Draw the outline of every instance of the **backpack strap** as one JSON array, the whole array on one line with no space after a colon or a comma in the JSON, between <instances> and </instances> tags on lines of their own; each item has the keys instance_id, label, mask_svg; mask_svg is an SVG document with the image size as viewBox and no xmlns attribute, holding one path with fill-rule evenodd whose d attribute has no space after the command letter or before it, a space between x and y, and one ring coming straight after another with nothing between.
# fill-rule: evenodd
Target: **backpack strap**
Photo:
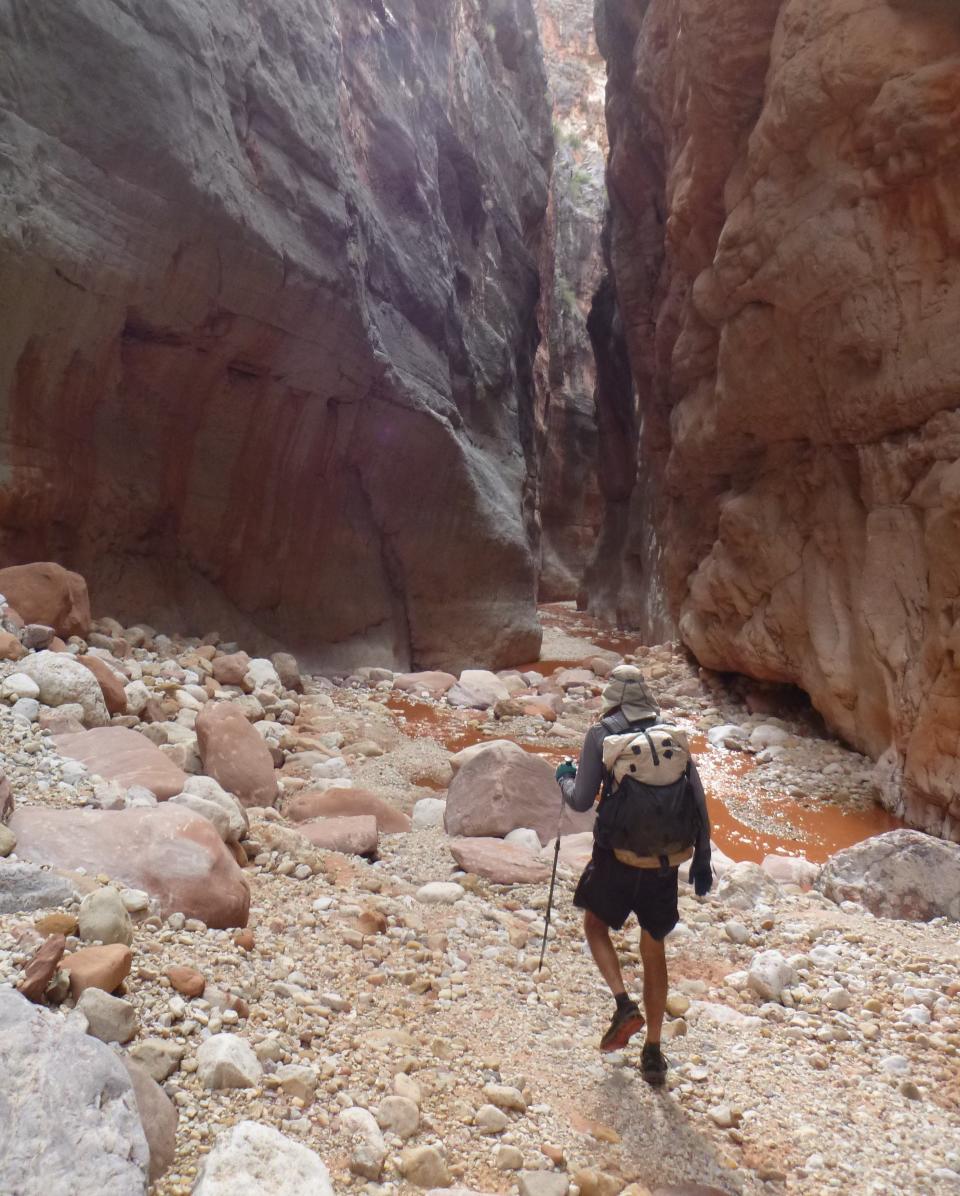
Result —
<instances>
[{"instance_id":1,"label":"backpack strap","mask_svg":"<svg viewBox=\"0 0 960 1196\"><path fill-rule=\"evenodd\" d=\"M646 730L657 722L657 718L647 718L631 723L621 711L617 710L599 721L604 730L604 738L617 734L622 734L634 730L644 734L650 746L655 762L657 758L656 749ZM612 773L603 768L603 779L598 808L612 793L614 789L614 781Z\"/></svg>"}]
</instances>

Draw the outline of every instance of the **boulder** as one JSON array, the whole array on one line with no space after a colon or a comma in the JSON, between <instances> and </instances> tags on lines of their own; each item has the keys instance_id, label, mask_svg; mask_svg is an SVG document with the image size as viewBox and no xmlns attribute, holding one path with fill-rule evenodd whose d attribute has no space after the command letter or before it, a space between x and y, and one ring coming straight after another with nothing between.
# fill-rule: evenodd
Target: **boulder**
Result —
<instances>
[{"instance_id":1,"label":"boulder","mask_svg":"<svg viewBox=\"0 0 960 1196\"><path fill-rule=\"evenodd\" d=\"M320 1158L306 1146L259 1122L242 1121L218 1136L213 1148L204 1160L191 1196L321 1196L334 1196L328 1169Z\"/></svg>"},{"instance_id":2,"label":"boulder","mask_svg":"<svg viewBox=\"0 0 960 1196\"><path fill-rule=\"evenodd\" d=\"M60 906L75 899L80 895L79 880L22 860L0 859L0 914L23 913Z\"/></svg>"},{"instance_id":3,"label":"boulder","mask_svg":"<svg viewBox=\"0 0 960 1196\"><path fill-rule=\"evenodd\" d=\"M9 781L3 772L0 770L0 824L7 824L14 811L15 803L12 788Z\"/></svg>"},{"instance_id":4,"label":"boulder","mask_svg":"<svg viewBox=\"0 0 960 1196\"><path fill-rule=\"evenodd\" d=\"M50 626L65 640L72 636L86 637L91 625L90 603L86 583L83 577L53 562L38 562L0 569L0 593L27 623L38 623Z\"/></svg>"},{"instance_id":5,"label":"boulder","mask_svg":"<svg viewBox=\"0 0 960 1196\"><path fill-rule=\"evenodd\" d=\"M410 817L376 794L362 789L337 788L320 791L312 790L300 792L286 805L284 813L291 821L300 822L318 818L347 817L370 815L375 818L378 830L382 833L395 833L409 831L412 825Z\"/></svg>"},{"instance_id":6,"label":"boulder","mask_svg":"<svg viewBox=\"0 0 960 1196\"><path fill-rule=\"evenodd\" d=\"M250 664L250 657L244 652L240 652L219 656L214 659L211 666L214 678L221 685L241 687Z\"/></svg>"},{"instance_id":7,"label":"boulder","mask_svg":"<svg viewBox=\"0 0 960 1196\"><path fill-rule=\"evenodd\" d=\"M497 701L511 697L509 689L495 673L480 669L469 669L462 672L458 680L446 693L447 704L457 707L464 707L483 710L495 705Z\"/></svg>"},{"instance_id":8,"label":"boulder","mask_svg":"<svg viewBox=\"0 0 960 1196\"><path fill-rule=\"evenodd\" d=\"M302 693L304 688L298 662L294 656L285 652L275 652L270 659L285 690L297 693Z\"/></svg>"},{"instance_id":9,"label":"boulder","mask_svg":"<svg viewBox=\"0 0 960 1196\"><path fill-rule=\"evenodd\" d=\"M797 856L767 855L761 863L762 870L769 876L780 884L794 884L808 889L816 882L821 870L821 866L813 863L801 856Z\"/></svg>"},{"instance_id":10,"label":"boulder","mask_svg":"<svg viewBox=\"0 0 960 1196\"><path fill-rule=\"evenodd\" d=\"M84 948L62 957L61 968L69 975L71 996L78 999L86 990L95 988L108 993L113 993L130 973L133 956L130 948L122 944L114 944Z\"/></svg>"},{"instance_id":11,"label":"boulder","mask_svg":"<svg viewBox=\"0 0 960 1196\"><path fill-rule=\"evenodd\" d=\"M38 949L24 970L24 974L17 985L17 990L30 1001L40 1003L48 985L54 976L65 949L65 938L63 934L55 933L49 936Z\"/></svg>"},{"instance_id":12,"label":"boulder","mask_svg":"<svg viewBox=\"0 0 960 1196\"><path fill-rule=\"evenodd\" d=\"M479 742L468 746L450 756L448 761L451 771L454 775L466 764L489 748L503 745L516 746L513 740L503 739L492 739Z\"/></svg>"},{"instance_id":13,"label":"boulder","mask_svg":"<svg viewBox=\"0 0 960 1196\"><path fill-rule=\"evenodd\" d=\"M414 806L412 816L412 829L417 830L443 826L446 804L445 799L427 797L417 801Z\"/></svg>"},{"instance_id":14,"label":"boulder","mask_svg":"<svg viewBox=\"0 0 960 1196\"><path fill-rule=\"evenodd\" d=\"M388 1153L388 1149L381 1132L372 1113L361 1107L354 1106L344 1109L340 1116L338 1124L341 1133L350 1136L351 1146L348 1163L350 1171L355 1174L374 1181L378 1180Z\"/></svg>"},{"instance_id":15,"label":"boulder","mask_svg":"<svg viewBox=\"0 0 960 1196\"><path fill-rule=\"evenodd\" d=\"M111 995L102 989L92 986L84 990L75 1007L86 1017L88 1025L88 1033L104 1042L111 1043L126 1043L137 1034L138 1021L135 1007L129 1002Z\"/></svg>"},{"instance_id":16,"label":"boulder","mask_svg":"<svg viewBox=\"0 0 960 1196\"><path fill-rule=\"evenodd\" d=\"M163 918L176 911L203 920L209 927L222 928L246 925L249 905L249 891L242 872L211 824L205 819L166 803L156 807L106 811L29 807L17 811L10 824L18 839L18 855L26 861L52 863L67 870L82 867L89 873L103 873L131 887L144 890L157 900Z\"/></svg>"},{"instance_id":17,"label":"boulder","mask_svg":"<svg viewBox=\"0 0 960 1196\"><path fill-rule=\"evenodd\" d=\"M249 825L249 819L244 808L234 795L227 792L213 777L199 776L190 776L184 786L184 792L204 799L221 807L228 816L230 831L228 841L237 841L243 838L245 832Z\"/></svg>"},{"instance_id":18,"label":"boulder","mask_svg":"<svg viewBox=\"0 0 960 1196\"><path fill-rule=\"evenodd\" d=\"M862 905L876 916L911 921L926 921L942 916L960 922L960 844L943 841L918 831L901 829L874 836L835 854L825 863L817 881L817 888L833 901L850 900Z\"/></svg>"},{"instance_id":19,"label":"boulder","mask_svg":"<svg viewBox=\"0 0 960 1196\"><path fill-rule=\"evenodd\" d=\"M128 709L126 687L127 683L126 678L97 656L86 654L75 658L77 662L91 671L99 683L109 715L125 715Z\"/></svg>"},{"instance_id":20,"label":"boulder","mask_svg":"<svg viewBox=\"0 0 960 1196\"><path fill-rule=\"evenodd\" d=\"M262 1076L262 1067L254 1052L247 1042L239 1036L228 1033L218 1033L202 1042L197 1055L197 1073L202 1087L214 1090L256 1087Z\"/></svg>"},{"instance_id":21,"label":"boulder","mask_svg":"<svg viewBox=\"0 0 960 1196\"><path fill-rule=\"evenodd\" d=\"M739 861L721 879L717 888L717 897L725 905L731 908L744 911L752 909L759 905L774 905L781 895L775 881L756 863L749 861Z\"/></svg>"},{"instance_id":22,"label":"boulder","mask_svg":"<svg viewBox=\"0 0 960 1196\"><path fill-rule=\"evenodd\" d=\"M250 661L243 680L244 689L251 693L262 690L276 697L281 697L284 687L278 673L271 660L263 658L255 658Z\"/></svg>"},{"instance_id":23,"label":"boulder","mask_svg":"<svg viewBox=\"0 0 960 1196\"><path fill-rule=\"evenodd\" d=\"M74 734L57 735L54 742L61 755L81 761L92 774L116 781L125 789L139 786L151 791L161 801L184 791L188 775L164 755L160 749L139 731L123 727L103 727Z\"/></svg>"},{"instance_id":24,"label":"boulder","mask_svg":"<svg viewBox=\"0 0 960 1196\"><path fill-rule=\"evenodd\" d=\"M121 1057L131 1082L141 1122L146 1135L149 1151L149 1176L151 1183L155 1183L172 1165L175 1157L178 1116L176 1107L145 1067L136 1060L127 1055Z\"/></svg>"},{"instance_id":25,"label":"boulder","mask_svg":"<svg viewBox=\"0 0 960 1196\"><path fill-rule=\"evenodd\" d=\"M594 834L590 831L570 834L563 833L560 841L559 866L578 872L583 870L591 859L594 843ZM551 863L555 852L556 841L555 837L541 849L540 858ZM687 874L685 868L680 875Z\"/></svg>"},{"instance_id":26,"label":"boulder","mask_svg":"<svg viewBox=\"0 0 960 1196\"><path fill-rule=\"evenodd\" d=\"M19 671L30 677L39 687L41 701L45 706L58 707L76 704L82 708L84 725L103 728L109 721L109 715L99 682L89 669L84 668L72 655L50 651L43 651L25 658L19 664Z\"/></svg>"},{"instance_id":27,"label":"boulder","mask_svg":"<svg viewBox=\"0 0 960 1196\"><path fill-rule=\"evenodd\" d=\"M59 1016L33 1005L17 992L0 989L0 1188L17 1196L66 1196L73 1193L100 1193L111 1196L144 1196L148 1184L149 1151L131 1081L121 1061L109 1047L83 1032L81 1020Z\"/></svg>"},{"instance_id":28,"label":"boulder","mask_svg":"<svg viewBox=\"0 0 960 1196\"><path fill-rule=\"evenodd\" d=\"M14 703L22 699L40 699L40 688L32 678L22 673L14 673L4 679L0 688L0 699L9 702Z\"/></svg>"},{"instance_id":29,"label":"boulder","mask_svg":"<svg viewBox=\"0 0 960 1196\"><path fill-rule=\"evenodd\" d=\"M239 842L240 835L235 833L231 835L231 827L229 813L218 804L207 799L188 792L184 792L169 799L170 804L180 806L211 822L221 839L225 842Z\"/></svg>"},{"instance_id":30,"label":"boulder","mask_svg":"<svg viewBox=\"0 0 960 1196\"><path fill-rule=\"evenodd\" d=\"M133 939L133 927L131 919L119 892L115 888L105 887L88 894L81 903L79 913L79 935L82 940L88 942L98 941L105 945L118 943L129 946Z\"/></svg>"},{"instance_id":31,"label":"boulder","mask_svg":"<svg viewBox=\"0 0 960 1196\"><path fill-rule=\"evenodd\" d=\"M273 759L265 741L234 703L225 702L208 705L196 718L196 731L204 771L218 781L223 788L236 795L244 807L275 805L279 790Z\"/></svg>"},{"instance_id":32,"label":"boulder","mask_svg":"<svg viewBox=\"0 0 960 1196\"><path fill-rule=\"evenodd\" d=\"M748 969L748 986L764 1000L780 1001L784 990L796 982L796 973L792 966L778 950L767 950L755 956Z\"/></svg>"},{"instance_id":33,"label":"boulder","mask_svg":"<svg viewBox=\"0 0 960 1196\"><path fill-rule=\"evenodd\" d=\"M376 854L378 845L378 831L376 819L370 815L324 818L301 823L297 827L297 831L315 847L320 849L363 856L372 856Z\"/></svg>"},{"instance_id":34,"label":"boulder","mask_svg":"<svg viewBox=\"0 0 960 1196\"><path fill-rule=\"evenodd\" d=\"M139 1041L129 1049L128 1056L138 1062L157 1084L161 1083L178 1070L185 1051L184 1047L167 1039L147 1038Z\"/></svg>"},{"instance_id":35,"label":"boulder","mask_svg":"<svg viewBox=\"0 0 960 1196\"><path fill-rule=\"evenodd\" d=\"M27 654L27 650L21 642L19 638L6 630L0 629L0 661L17 662Z\"/></svg>"},{"instance_id":36,"label":"boulder","mask_svg":"<svg viewBox=\"0 0 960 1196\"><path fill-rule=\"evenodd\" d=\"M441 697L457 684L457 678L449 673L438 671L426 671L422 672L399 674L393 678L393 689L417 697L424 696L435 700Z\"/></svg>"},{"instance_id":37,"label":"boulder","mask_svg":"<svg viewBox=\"0 0 960 1196\"><path fill-rule=\"evenodd\" d=\"M444 825L450 835L474 837L502 836L517 828L529 827L535 830L543 844L556 835L560 815L563 810L563 830L570 833L589 829L593 823L593 810L580 814L562 806L560 791L554 776L554 767L538 756L510 742L490 744L457 770L448 789Z\"/></svg>"},{"instance_id":38,"label":"boulder","mask_svg":"<svg viewBox=\"0 0 960 1196\"><path fill-rule=\"evenodd\" d=\"M525 847L492 838L464 838L453 841L450 845L451 854L461 868L466 872L475 874L497 884L537 884L549 879L551 868Z\"/></svg>"}]
</instances>

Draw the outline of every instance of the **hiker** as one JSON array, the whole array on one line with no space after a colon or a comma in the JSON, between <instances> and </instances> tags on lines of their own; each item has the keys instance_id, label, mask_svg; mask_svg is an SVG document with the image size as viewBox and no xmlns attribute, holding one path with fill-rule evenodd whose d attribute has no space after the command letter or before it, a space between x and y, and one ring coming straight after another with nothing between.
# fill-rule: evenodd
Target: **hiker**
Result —
<instances>
[{"instance_id":1,"label":"hiker","mask_svg":"<svg viewBox=\"0 0 960 1196\"><path fill-rule=\"evenodd\" d=\"M581 812L590 808L602 786L591 857L574 894L574 905L585 911L584 932L595 963L616 1000L616 1011L599 1047L604 1052L619 1050L644 1027L644 1016L626 991L617 954L610 938L610 929L620 930L632 911L641 926L640 950L643 966L643 994L647 1034L641 1057L641 1073L648 1084L663 1085L668 1067L659 1047L668 986L664 938L678 923L678 865L693 857L688 878L698 896L705 896L712 886L709 822L702 785L682 731L660 721L660 710L637 667L622 664L612 671L602 697L602 719L586 733L578 769L568 760L555 771L566 804Z\"/></svg>"}]
</instances>

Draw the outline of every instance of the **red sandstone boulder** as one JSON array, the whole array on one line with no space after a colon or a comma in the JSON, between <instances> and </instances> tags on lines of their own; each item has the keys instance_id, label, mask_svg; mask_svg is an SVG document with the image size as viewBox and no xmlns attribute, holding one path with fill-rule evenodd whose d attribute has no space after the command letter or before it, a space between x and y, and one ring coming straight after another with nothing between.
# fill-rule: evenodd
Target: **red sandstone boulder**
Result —
<instances>
[{"instance_id":1,"label":"red sandstone boulder","mask_svg":"<svg viewBox=\"0 0 960 1196\"><path fill-rule=\"evenodd\" d=\"M61 967L69 975L71 996L78 998L87 988L98 988L109 993L114 992L131 971L133 954L131 948L121 943L83 948L62 958Z\"/></svg>"},{"instance_id":2,"label":"red sandstone boulder","mask_svg":"<svg viewBox=\"0 0 960 1196\"><path fill-rule=\"evenodd\" d=\"M157 1181L174 1162L176 1145L176 1131L178 1120L178 1109L141 1063L123 1053L121 1060L130 1077L138 1111L147 1141L150 1155L149 1176L152 1183Z\"/></svg>"},{"instance_id":3,"label":"red sandstone boulder","mask_svg":"<svg viewBox=\"0 0 960 1196\"><path fill-rule=\"evenodd\" d=\"M310 819L370 815L376 819L378 830L382 833L394 833L410 831L412 825L410 817L379 796L366 790L341 788L318 791L312 790L299 793L290 801L285 810L286 817L295 822L304 822Z\"/></svg>"},{"instance_id":4,"label":"red sandstone boulder","mask_svg":"<svg viewBox=\"0 0 960 1196\"><path fill-rule=\"evenodd\" d=\"M161 801L183 792L188 775L175 764L154 744L138 731L122 727L104 727L78 733L57 735L54 743L61 754L80 761L93 773L110 780L115 780L126 788L138 785L149 789Z\"/></svg>"},{"instance_id":5,"label":"red sandstone boulder","mask_svg":"<svg viewBox=\"0 0 960 1196\"><path fill-rule=\"evenodd\" d=\"M371 815L325 818L299 824L296 830L318 848L348 854L364 856L375 855L378 845L378 832L376 819Z\"/></svg>"},{"instance_id":6,"label":"red sandstone boulder","mask_svg":"<svg viewBox=\"0 0 960 1196\"><path fill-rule=\"evenodd\" d=\"M0 661L18 661L26 654L27 650L16 636L4 630L0 630Z\"/></svg>"},{"instance_id":7,"label":"red sandstone boulder","mask_svg":"<svg viewBox=\"0 0 960 1196\"><path fill-rule=\"evenodd\" d=\"M493 838L463 838L450 843L450 851L459 866L466 872L475 874L498 884L535 884L549 879L551 868L522 847Z\"/></svg>"},{"instance_id":8,"label":"red sandstone boulder","mask_svg":"<svg viewBox=\"0 0 960 1196\"><path fill-rule=\"evenodd\" d=\"M233 654L219 656L213 660L212 665L213 676L220 685L225 685L242 687L251 659L247 653L241 651Z\"/></svg>"},{"instance_id":9,"label":"red sandstone boulder","mask_svg":"<svg viewBox=\"0 0 960 1196\"><path fill-rule=\"evenodd\" d=\"M66 639L73 635L84 636L88 633L91 622L89 597L85 580L78 574L71 572L52 562L40 562L15 566L0 570L0 591L27 623L45 624L54 628L58 635Z\"/></svg>"},{"instance_id":10,"label":"red sandstone boulder","mask_svg":"<svg viewBox=\"0 0 960 1196\"><path fill-rule=\"evenodd\" d=\"M25 807L15 812L10 825L17 838L17 854L21 860L74 870L81 867L93 874L103 873L131 887L147 891L158 902L163 918L176 911L202 920L214 929L246 925L250 896L243 874L211 823L181 807L165 804L155 807L108 811Z\"/></svg>"},{"instance_id":11,"label":"red sandstone boulder","mask_svg":"<svg viewBox=\"0 0 960 1196\"><path fill-rule=\"evenodd\" d=\"M103 660L96 656L84 655L76 658L78 663L89 669L99 682L109 715L123 715L127 713L127 698L125 688L125 680Z\"/></svg>"},{"instance_id":12,"label":"red sandstone boulder","mask_svg":"<svg viewBox=\"0 0 960 1196\"><path fill-rule=\"evenodd\" d=\"M196 720L196 731L204 772L218 781L223 788L236 796L245 807L274 805L279 792L273 757L264 739L252 726L239 706L228 702L207 705Z\"/></svg>"},{"instance_id":13,"label":"red sandstone boulder","mask_svg":"<svg viewBox=\"0 0 960 1196\"><path fill-rule=\"evenodd\" d=\"M536 831L542 844L555 836L562 807L560 791L554 777L554 767L542 758L508 741L497 741L471 756L456 772L449 786L444 821L447 832L452 835L474 837L502 837L517 828L528 827ZM566 808L563 812L563 829L565 834L590 829L594 816L592 810L583 815Z\"/></svg>"}]
</instances>

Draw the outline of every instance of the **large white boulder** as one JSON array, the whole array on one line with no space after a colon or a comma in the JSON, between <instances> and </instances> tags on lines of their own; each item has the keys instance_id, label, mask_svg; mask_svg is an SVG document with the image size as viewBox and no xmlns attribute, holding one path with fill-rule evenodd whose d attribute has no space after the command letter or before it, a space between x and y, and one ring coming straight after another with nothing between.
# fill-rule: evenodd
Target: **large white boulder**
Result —
<instances>
[{"instance_id":1,"label":"large white boulder","mask_svg":"<svg viewBox=\"0 0 960 1196\"><path fill-rule=\"evenodd\" d=\"M446 700L451 706L479 709L488 709L498 701L510 698L510 690L496 674L487 670L463 670L456 684L447 691Z\"/></svg>"},{"instance_id":2,"label":"large white boulder","mask_svg":"<svg viewBox=\"0 0 960 1196\"><path fill-rule=\"evenodd\" d=\"M751 861L739 861L722 878L717 888L718 899L725 905L731 908L743 911L750 910L762 905L771 906L777 901L780 895L777 884L761 866Z\"/></svg>"},{"instance_id":3,"label":"large white boulder","mask_svg":"<svg viewBox=\"0 0 960 1196\"><path fill-rule=\"evenodd\" d=\"M205 1160L193 1190L193 1196L334 1196L328 1170L320 1157L301 1143L292 1140L271 1127L252 1121L242 1121L218 1136L214 1146Z\"/></svg>"},{"instance_id":4,"label":"large white boulder","mask_svg":"<svg viewBox=\"0 0 960 1196\"><path fill-rule=\"evenodd\" d=\"M876 916L905 920L926 921L941 915L960 922L960 845L935 838L918 831L901 829L867 839L832 856L822 868L816 887L834 901L850 900L863 905Z\"/></svg>"},{"instance_id":5,"label":"large white boulder","mask_svg":"<svg viewBox=\"0 0 960 1196\"><path fill-rule=\"evenodd\" d=\"M111 1196L143 1196L147 1188L150 1156L131 1081L120 1060L109 1047L83 1031L84 1019L52 1014L10 989L0 989L0 1190L22 1196L67 1196L74 1193L100 1193Z\"/></svg>"},{"instance_id":6,"label":"large white boulder","mask_svg":"<svg viewBox=\"0 0 960 1196\"><path fill-rule=\"evenodd\" d=\"M253 1050L246 1041L234 1034L220 1033L208 1038L201 1046L197 1055L198 1077L203 1087L210 1089L254 1088L262 1077L262 1067Z\"/></svg>"},{"instance_id":7,"label":"large white boulder","mask_svg":"<svg viewBox=\"0 0 960 1196\"><path fill-rule=\"evenodd\" d=\"M106 726L110 720L100 683L92 672L79 663L69 653L42 651L21 661L17 670L34 681L39 690L39 701L52 708L74 703L82 708L84 724L91 727Z\"/></svg>"}]
</instances>

